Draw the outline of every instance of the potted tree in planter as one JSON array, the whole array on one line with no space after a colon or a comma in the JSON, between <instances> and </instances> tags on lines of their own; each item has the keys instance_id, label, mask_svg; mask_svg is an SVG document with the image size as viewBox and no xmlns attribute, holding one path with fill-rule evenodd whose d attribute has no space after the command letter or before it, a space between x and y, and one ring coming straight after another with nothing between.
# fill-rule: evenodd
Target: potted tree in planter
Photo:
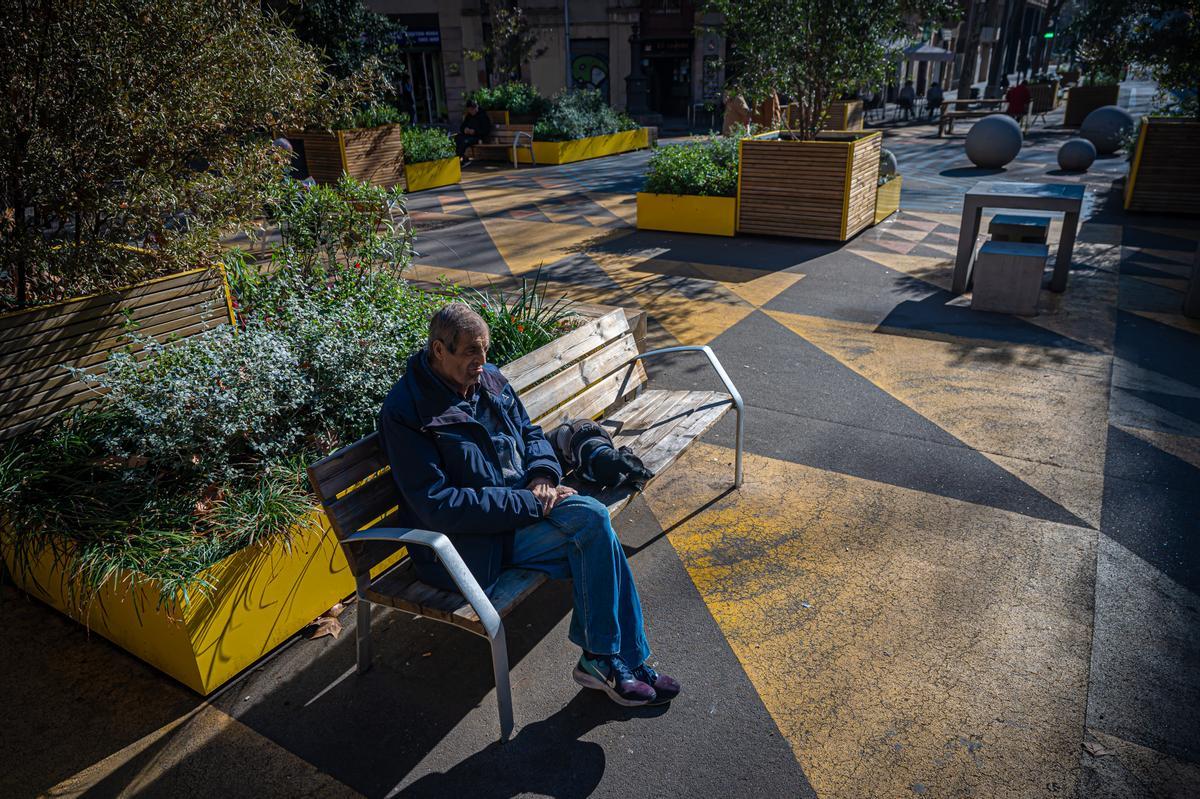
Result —
<instances>
[{"instance_id":1,"label":"potted tree in planter","mask_svg":"<svg viewBox=\"0 0 1200 799\"><path fill-rule=\"evenodd\" d=\"M406 122L408 117L394 107L383 103L374 103L339 119L327 129L316 128L289 132L287 137L301 149L307 173L319 183L334 184L345 175L385 188L404 185L404 158L401 123Z\"/></svg>"},{"instance_id":2,"label":"potted tree in planter","mask_svg":"<svg viewBox=\"0 0 1200 799\"><path fill-rule=\"evenodd\" d=\"M791 130L770 132L742 140L739 162L738 230L764 234L846 240L874 222L882 133L854 131L821 131L834 101L876 78L888 62L887 43L903 35L905 19L947 15L938 3L908 3L897 0L838 2L831 0L714 0L709 7L724 14L724 33L738 45L733 55L736 70L735 88L752 100L767 96L773 91L785 92L797 102Z\"/></svg>"},{"instance_id":3,"label":"potted tree in planter","mask_svg":"<svg viewBox=\"0 0 1200 799\"><path fill-rule=\"evenodd\" d=\"M1200 21L1181 4L1162 0L1095 0L1085 8L1077 24L1087 36L1088 47L1110 54L1114 58L1148 67L1159 88L1161 103L1158 111L1142 118L1132 151L1130 171L1125 188L1124 207L1131 210L1181 214L1200 214L1200 198L1195 189L1200 180L1200 51L1195 43L1200 39Z\"/></svg>"},{"instance_id":4,"label":"potted tree in planter","mask_svg":"<svg viewBox=\"0 0 1200 799\"><path fill-rule=\"evenodd\" d=\"M1067 90L1063 125L1069 127L1079 127L1088 114L1100 107L1117 104L1119 97L1119 78L1128 52L1123 43L1125 33L1118 25L1124 4L1114 3L1109 0L1085 3L1070 27L1076 38L1079 61L1082 66L1080 83Z\"/></svg>"},{"instance_id":5,"label":"potted tree in planter","mask_svg":"<svg viewBox=\"0 0 1200 799\"><path fill-rule=\"evenodd\" d=\"M644 229L731 236L735 234L738 142L740 137L736 132L730 137L714 136L705 141L660 148L651 156L644 191L637 193L637 228Z\"/></svg>"},{"instance_id":6,"label":"potted tree in planter","mask_svg":"<svg viewBox=\"0 0 1200 799\"><path fill-rule=\"evenodd\" d=\"M403 130L404 171L408 193L430 188L455 184L461 181L460 163L455 153L454 142L444 130L437 128L421 128L411 127Z\"/></svg>"}]
</instances>

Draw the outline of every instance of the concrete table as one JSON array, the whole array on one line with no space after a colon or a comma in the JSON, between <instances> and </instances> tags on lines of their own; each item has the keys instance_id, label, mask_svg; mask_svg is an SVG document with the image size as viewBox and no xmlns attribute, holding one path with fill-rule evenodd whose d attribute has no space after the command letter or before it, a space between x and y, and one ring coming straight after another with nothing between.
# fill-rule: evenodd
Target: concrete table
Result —
<instances>
[{"instance_id":1,"label":"concrete table","mask_svg":"<svg viewBox=\"0 0 1200 799\"><path fill-rule=\"evenodd\" d=\"M962 294L970 284L971 272L983 209L987 207L1062 212L1064 219L1050 289L1061 293L1066 287L1084 192L1083 185L1063 184L1037 184L1002 181L985 181L977 184L967 192L964 198L956 261L953 276L952 293Z\"/></svg>"}]
</instances>

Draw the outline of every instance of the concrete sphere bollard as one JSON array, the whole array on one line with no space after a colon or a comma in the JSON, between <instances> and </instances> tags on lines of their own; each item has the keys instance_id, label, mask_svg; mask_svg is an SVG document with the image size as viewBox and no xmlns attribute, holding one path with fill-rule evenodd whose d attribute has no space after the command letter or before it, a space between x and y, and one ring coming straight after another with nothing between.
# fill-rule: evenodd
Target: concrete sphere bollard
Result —
<instances>
[{"instance_id":1,"label":"concrete sphere bollard","mask_svg":"<svg viewBox=\"0 0 1200 799\"><path fill-rule=\"evenodd\" d=\"M1081 138L1072 138L1065 142L1060 148L1057 154L1057 161L1062 170L1072 172L1086 172L1093 163L1097 154L1096 148L1089 140Z\"/></svg>"},{"instance_id":2,"label":"concrete sphere bollard","mask_svg":"<svg viewBox=\"0 0 1200 799\"><path fill-rule=\"evenodd\" d=\"M894 153L885 148L881 149L880 162L880 176L884 177L896 174L898 170L898 162Z\"/></svg>"},{"instance_id":3,"label":"concrete sphere bollard","mask_svg":"<svg viewBox=\"0 0 1200 799\"><path fill-rule=\"evenodd\" d=\"M1022 146L1022 132L1017 122L1009 116L1002 114L994 114L985 117L973 125L966 136L965 148L968 158L977 166L983 168L1001 168L1011 162L1018 154Z\"/></svg>"},{"instance_id":4,"label":"concrete sphere bollard","mask_svg":"<svg viewBox=\"0 0 1200 799\"><path fill-rule=\"evenodd\" d=\"M1088 140L1095 146L1097 153L1104 155L1115 153L1121 146L1123 137L1133 130L1134 122L1132 115L1124 109L1114 105L1097 108L1086 116L1079 130L1079 135Z\"/></svg>"}]
</instances>

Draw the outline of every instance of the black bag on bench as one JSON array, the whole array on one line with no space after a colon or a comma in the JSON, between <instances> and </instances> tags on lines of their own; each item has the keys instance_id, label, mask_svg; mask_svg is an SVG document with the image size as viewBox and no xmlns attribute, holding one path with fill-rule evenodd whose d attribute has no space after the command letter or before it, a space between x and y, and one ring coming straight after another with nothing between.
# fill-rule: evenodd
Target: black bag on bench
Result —
<instances>
[{"instance_id":1,"label":"black bag on bench","mask_svg":"<svg viewBox=\"0 0 1200 799\"><path fill-rule=\"evenodd\" d=\"M616 448L609 433L601 426L588 419L578 419L562 422L548 437L565 472L573 469L581 478L605 488L611 488L626 484L638 491L643 490L647 481L654 476L628 446Z\"/></svg>"}]
</instances>

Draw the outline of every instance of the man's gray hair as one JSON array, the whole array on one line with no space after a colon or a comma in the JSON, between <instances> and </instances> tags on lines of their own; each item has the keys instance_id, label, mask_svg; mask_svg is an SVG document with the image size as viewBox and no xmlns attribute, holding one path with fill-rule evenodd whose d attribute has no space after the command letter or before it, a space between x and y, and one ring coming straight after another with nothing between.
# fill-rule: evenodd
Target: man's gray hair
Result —
<instances>
[{"instance_id":1,"label":"man's gray hair","mask_svg":"<svg viewBox=\"0 0 1200 799\"><path fill-rule=\"evenodd\" d=\"M429 329L429 347L431 351L434 340L442 341L452 354L456 350L459 333L465 333L472 338L481 337L490 342L490 332L484 319L466 303L454 302L441 307L431 318Z\"/></svg>"}]
</instances>

